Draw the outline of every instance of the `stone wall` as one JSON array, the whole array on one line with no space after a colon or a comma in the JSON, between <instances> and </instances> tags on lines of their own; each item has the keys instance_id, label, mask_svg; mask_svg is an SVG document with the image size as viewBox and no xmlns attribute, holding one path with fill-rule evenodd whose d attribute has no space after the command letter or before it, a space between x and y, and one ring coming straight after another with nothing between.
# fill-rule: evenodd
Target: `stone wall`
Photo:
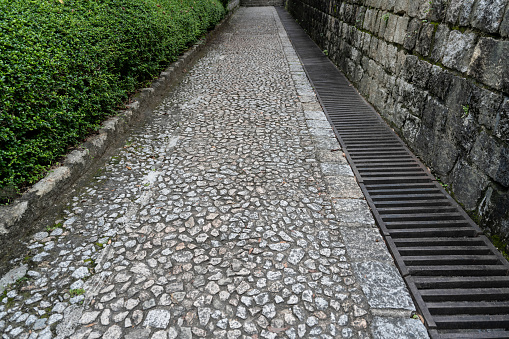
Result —
<instances>
[{"instance_id":1,"label":"stone wall","mask_svg":"<svg viewBox=\"0 0 509 339\"><path fill-rule=\"evenodd\" d=\"M489 234L502 234L506 241L509 237L509 0L288 0L287 5L289 11L331 59L345 74L361 93L393 127L412 149L447 187L451 194Z\"/></svg>"},{"instance_id":2,"label":"stone wall","mask_svg":"<svg viewBox=\"0 0 509 339\"><path fill-rule=\"evenodd\" d=\"M243 6L249 7L260 6L283 6L284 2L284 0L240 0L240 5Z\"/></svg>"}]
</instances>

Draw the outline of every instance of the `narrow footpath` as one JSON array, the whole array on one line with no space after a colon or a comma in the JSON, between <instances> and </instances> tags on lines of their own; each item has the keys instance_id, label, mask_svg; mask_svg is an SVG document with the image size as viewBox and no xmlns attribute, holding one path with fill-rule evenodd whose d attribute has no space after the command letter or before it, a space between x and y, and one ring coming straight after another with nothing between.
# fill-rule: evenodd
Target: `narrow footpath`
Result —
<instances>
[{"instance_id":1,"label":"narrow footpath","mask_svg":"<svg viewBox=\"0 0 509 339\"><path fill-rule=\"evenodd\" d=\"M0 332L4 338L279 338L428 338L426 330L417 316L412 317L415 307L386 247L360 190L310 85L276 12L273 7L239 8L226 27L184 79L155 110L149 122L132 133L127 142L85 186L77 188L61 215L50 225L29 240L30 256L15 261L28 271L25 276L5 290L0 298Z\"/></svg>"}]
</instances>

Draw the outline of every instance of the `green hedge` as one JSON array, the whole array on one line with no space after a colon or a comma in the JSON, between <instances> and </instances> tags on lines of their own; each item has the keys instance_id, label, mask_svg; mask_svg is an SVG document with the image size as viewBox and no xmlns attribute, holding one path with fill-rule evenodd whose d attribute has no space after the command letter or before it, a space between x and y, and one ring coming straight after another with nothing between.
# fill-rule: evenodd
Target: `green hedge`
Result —
<instances>
[{"instance_id":1,"label":"green hedge","mask_svg":"<svg viewBox=\"0 0 509 339\"><path fill-rule=\"evenodd\" d=\"M85 136L98 128L99 124L123 106L127 96L177 58L181 52L223 17L225 10L219 0L8 0L0 0L0 189L13 188L17 190L40 179L52 164L72 146L82 141Z\"/></svg>"}]
</instances>

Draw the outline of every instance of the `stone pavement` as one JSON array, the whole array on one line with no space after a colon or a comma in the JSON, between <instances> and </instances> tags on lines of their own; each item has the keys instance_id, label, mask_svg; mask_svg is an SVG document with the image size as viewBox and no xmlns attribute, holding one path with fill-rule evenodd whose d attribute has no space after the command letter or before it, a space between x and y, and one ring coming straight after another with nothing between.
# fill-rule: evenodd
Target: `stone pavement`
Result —
<instances>
[{"instance_id":1,"label":"stone pavement","mask_svg":"<svg viewBox=\"0 0 509 339\"><path fill-rule=\"evenodd\" d=\"M3 338L180 338L203 337L228 338L427 338L426 330L418 319L411 318L414 305L374 223L373 218L273 7L239 8L205 55L194 67L179 86L162 102L146 125L133 132L125 146L117 152L89 183L76 189L62 213L53 223L29 240L30 256L14 260L20 268L0 299L0 330Z\"/></svg>"}]
</instances>

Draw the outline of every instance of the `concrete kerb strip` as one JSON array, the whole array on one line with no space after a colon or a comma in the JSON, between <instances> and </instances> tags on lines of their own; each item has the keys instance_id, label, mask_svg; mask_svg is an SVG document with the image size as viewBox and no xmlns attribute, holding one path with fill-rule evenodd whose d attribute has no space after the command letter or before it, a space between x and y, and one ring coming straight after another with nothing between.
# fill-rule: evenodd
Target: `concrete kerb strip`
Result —
<instances>
[{"instance_id":1,"label":"concrete kerb strip","mask_svg":"<svg viewBox=\"0 0 509 339\"><path fill-rule=\"evenodd\" d=\"M236 8L233 8L221 22L210 32L190 48L165 70L160 75L157 79L152 82L151 87L142 89L132 99L132 103L128 105L126 110L102 123L102 127L97 134L90 137L75 150L68 154L60 167L52 170L42 179L10 205L0 206L0 246L7 241L12 241L13 235L25 234L31 224L43 216L46 210L54 206L65 192L89 169L95 164L100 157L104 155L108 148L112 145L134 125L144 120L170 87L180 80L183 75L196 60L203 49L222 29L228 21Z\"/></svg>"},{"instance_id":2,"label":"concrete kerb strip","mask_svg":"<svg viewBox=\"0 0 509 339\"><path fill-rule=\"evenodd\" d=\"M340 146L308 80L301 63L274 8L274 14L281 41L306 118L306 122L314 138L319 162L340 223L340 229L354 273L361 286L370 307L370 312L373 317L370 330L374 338L428 338L427 330L419 319L410 318L415 311L415 307L407 288L387 248L351 169L342 153Z\"/></svg>"}]
</instances>

